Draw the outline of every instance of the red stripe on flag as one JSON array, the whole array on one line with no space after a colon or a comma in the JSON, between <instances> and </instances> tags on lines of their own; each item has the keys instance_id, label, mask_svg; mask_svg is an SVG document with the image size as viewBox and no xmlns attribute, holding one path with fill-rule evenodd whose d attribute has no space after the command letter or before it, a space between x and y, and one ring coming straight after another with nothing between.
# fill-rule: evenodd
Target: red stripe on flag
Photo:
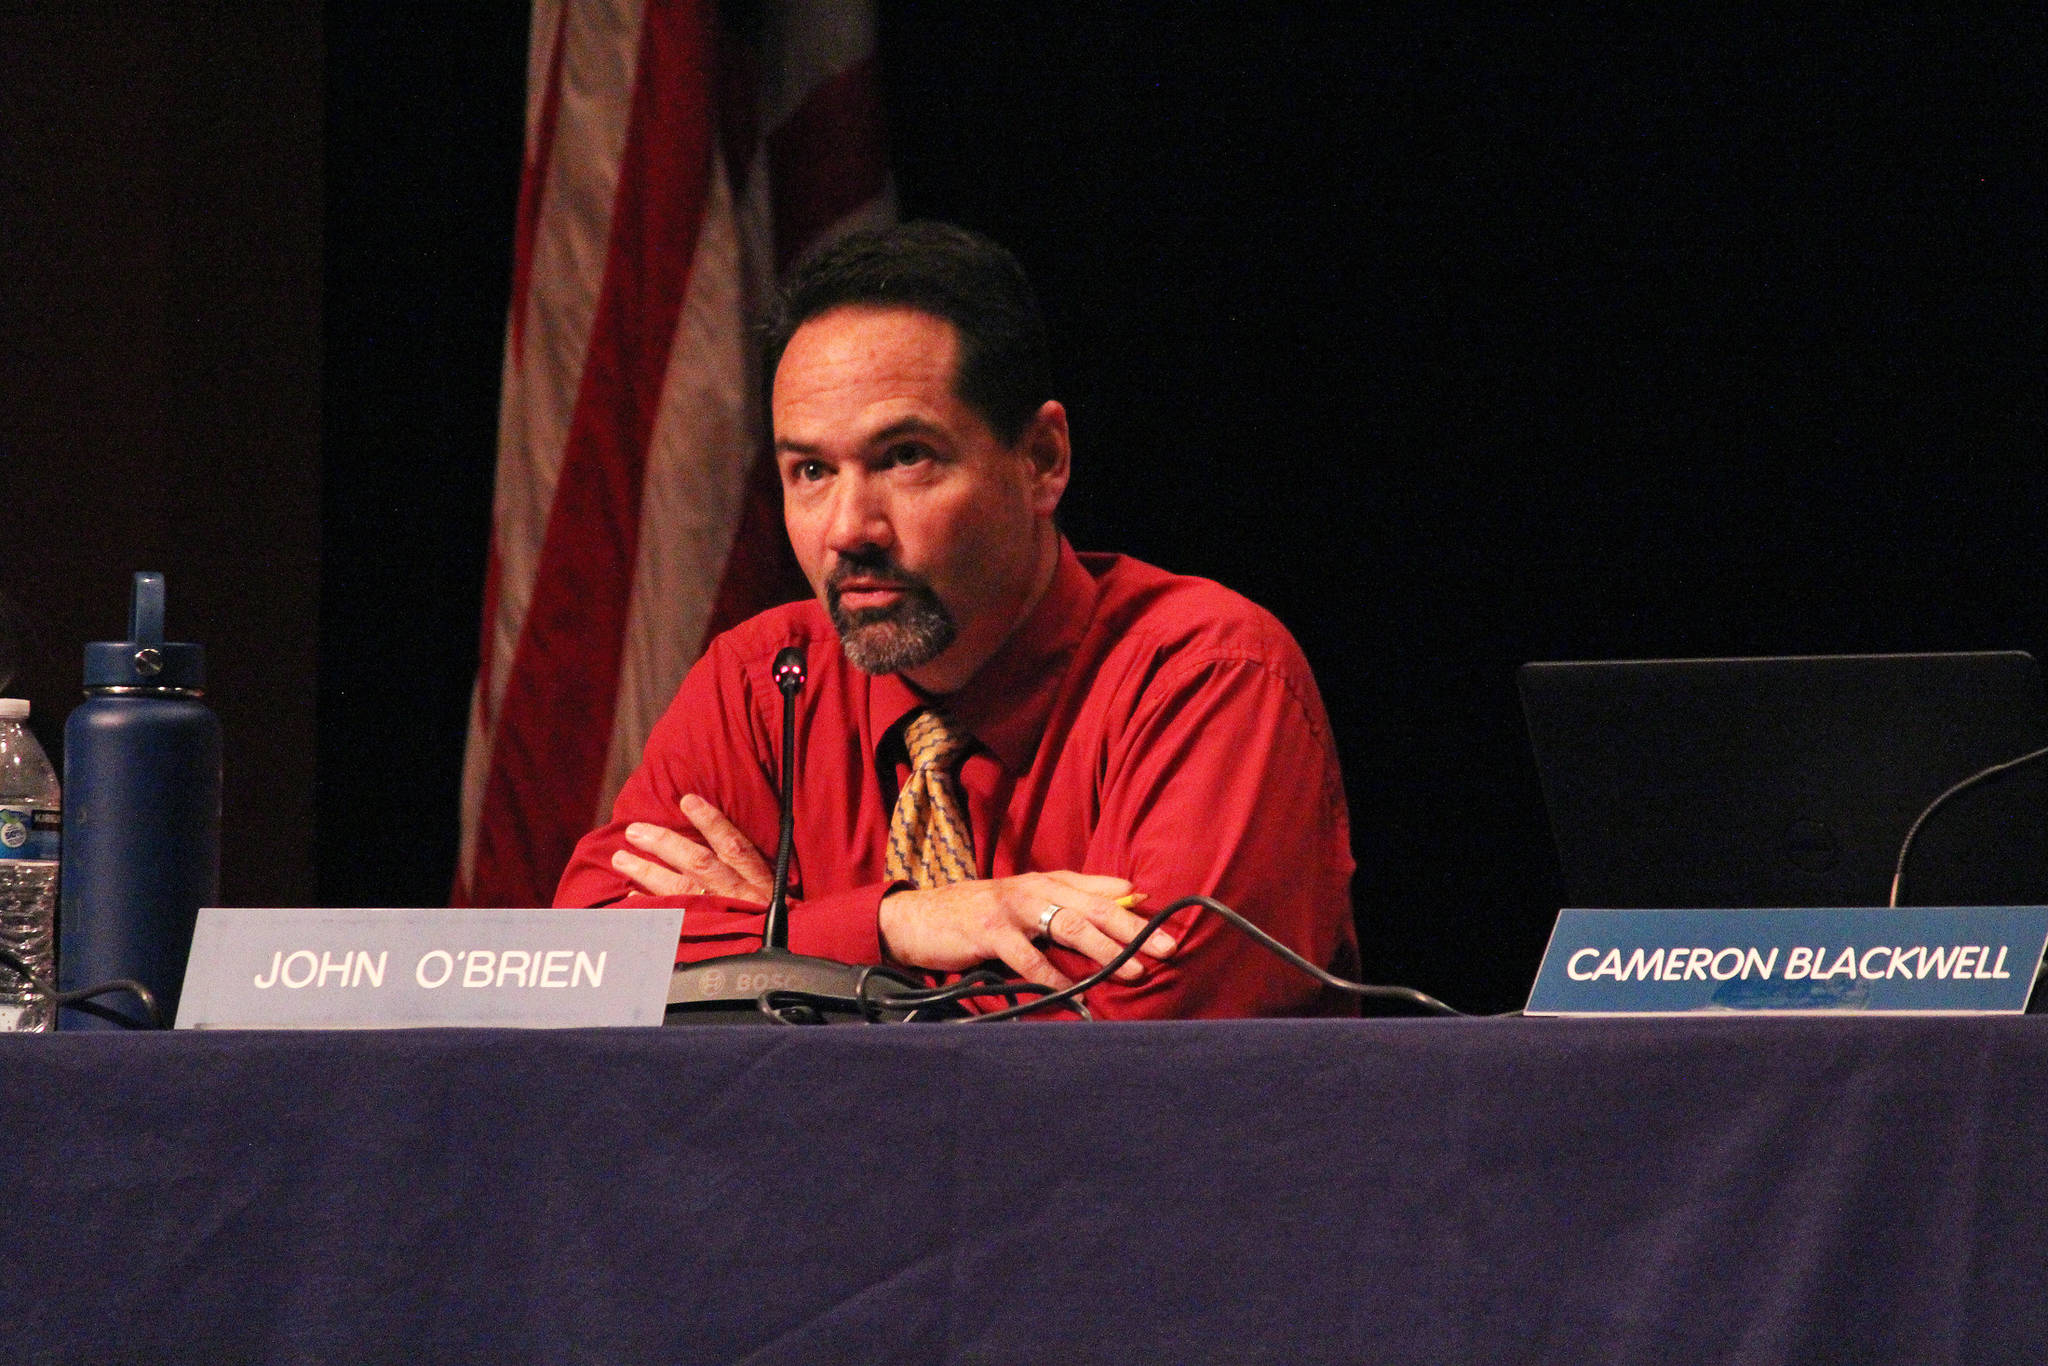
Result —
<instances>
[{"instance_id":1,"label":"red stripe on flag","mask_svg":"<svg viewBox=\"0 0 2048 1366\"><path fill-rule=\"evenodd\" d=\"M472 896L479 904L546 905L570 852L595 815L619 678L637 548L643 473L669 355L709 194L713 135L709 89L712 34L706 4L649 4L646 11L601 292L528 612L500 712L480 816Z\"/></svg>"},{"instance_id":2,"label":"red stripe on flag","mask_svg":"<svg viewBox=\"0 0 2048 1366\"><path fill-rule=\"evenodd\" d=\"M883 114L875 61L870 55L817 84L791 116L768 136L767 147L775 228L776 267L779 274L832 224L881 194L887 183Z\"/></svg>"},{"instance_id":3,"label":"red stripe on flag","mask_svg":"<svg viewBox=\"0 0 2048 1366\"><path fill-rule=\"evenodd\" d=\"M531 283L533 248L541 200L552 155L559 111L569 3L565 0L559 14L535 132L533 151L526 159L522 175L515 224L513 272L510 310L513 363L519 365L523 358L523 334ZM489 670L489 620L486 616L486 648L484 669Z\"/></svg>"},{"instance_id":4,"label":"red stripe on flag","mask_svg":"<svg viewBox=\"0 0 2048 1366\"><path fill-rule=\"evenodd\" d=\"M552 157L558 123L569 4L564 0L557 19L531 153L524 159L515 221L509 338L513 367L523 365L523 336L531 291L534 245L542 196ZM493 713L494 641L502 565L495 529L488 548L479 649L478 699L481 724L485 735L490 733Z\"/></svg>"}]
</instances>

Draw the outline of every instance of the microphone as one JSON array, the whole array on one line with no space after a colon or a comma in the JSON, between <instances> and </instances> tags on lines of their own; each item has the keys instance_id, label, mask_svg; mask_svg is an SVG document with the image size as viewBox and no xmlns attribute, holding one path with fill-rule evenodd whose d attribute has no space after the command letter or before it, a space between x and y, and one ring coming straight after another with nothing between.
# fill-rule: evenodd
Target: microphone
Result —
<instances>
[{"instance_id":1,"label":"microphone","mask_svg":"<svg viewBox=\"0 0 2048 1366\"><path fill-rule=\"evenodd\" d=\"M1909 854L1922 827L1935 812L1952 798L1990 778L2034 762L2048 756L2048 747L2043 747L2006 761L1991 765L1955 783L1943 791L1924 807L1909 828L1903 840L1897 857L1887 905L1890 909L1898 907Z\"/></svg>"},{"instance_id":2,"label":"microphone","mask_svg":"<svg viewBox=\"0 0 2048 1366\"><path fill-rule=\"evenodd\" d=\"M832 1019L905 1019L908 1011L877 1009L863 997L862 988L869 977L879 975L896 987L919 988L924 984L886 968L854 965L789 952L787 891L794 831L795 700L807 677L803 649L791 645L777 652L770 673L783 698L780 821L771 895L764 919L762 948L751 953L728 955L675 967L667 1000L664 1024L822 1022ZM777 1006L775 998L785 995L791 1004Z\"/></svg>"},{"instance_id":3,"label":"microphone","mask_svg":"<svg viewBox=\"0 0 2048 1366\"><path fill-rule=\"evenodd\" d=\"M783 698L781 782L779 801L779 833L771 896L766 913L763 938L763 949L787 949L787 887L793 839L793 815L795 699L807 678L806 662L801 649L792 645L777 652L770 673Z\"/></svg>"}]
</instances>

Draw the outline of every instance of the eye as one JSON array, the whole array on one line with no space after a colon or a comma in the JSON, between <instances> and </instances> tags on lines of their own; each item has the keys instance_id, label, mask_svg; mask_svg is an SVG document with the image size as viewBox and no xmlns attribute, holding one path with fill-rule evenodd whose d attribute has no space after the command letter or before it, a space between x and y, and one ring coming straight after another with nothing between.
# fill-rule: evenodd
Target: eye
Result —
<instances>
[{"instance_id":1,"label":"eye","mask_svg":"<svg viewBox=\"0 0 2048 1366\"><path fill-rule=\"evenodd\" d=\"M815 482L823 478L827 471L823 463L814 459L804 459L796 462L790 468L790 479L794 482Z\"/></svg>"},{"instance_id":2,"label":"eye","mask_svg":"<svg viewBox=\"0 0 2048 1366\"><path fill-rule=\"evenodd\" d=\"M930 449L920 444L906 442L890 448L885 457L887 464L893 467L908 467L927 462L931 457Z\"/></svg>"}]
</instances>

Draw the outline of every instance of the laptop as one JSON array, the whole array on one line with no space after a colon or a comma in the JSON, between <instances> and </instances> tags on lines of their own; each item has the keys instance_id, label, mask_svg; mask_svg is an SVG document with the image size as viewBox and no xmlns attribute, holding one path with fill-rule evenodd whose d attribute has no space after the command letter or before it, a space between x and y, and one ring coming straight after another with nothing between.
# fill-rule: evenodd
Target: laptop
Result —
<instances>
[{"instance_id":1,"label":"laptop","mask_svg":"<svg viewBox=\"0 0 2048 1366\"><path fill-rule=\"evenodd\" d=\"M1531 663L1520 670L1521 695L1570 906L1631 908L1885 906L1901 841L1927 804L1960 779L2048 744L2048 713L2036 661L2023 652ZM1899 905L2048 905L2048 759L1988 779L1944 803L1917 834L1899 895Z\"/></svg>"}]
</instances>

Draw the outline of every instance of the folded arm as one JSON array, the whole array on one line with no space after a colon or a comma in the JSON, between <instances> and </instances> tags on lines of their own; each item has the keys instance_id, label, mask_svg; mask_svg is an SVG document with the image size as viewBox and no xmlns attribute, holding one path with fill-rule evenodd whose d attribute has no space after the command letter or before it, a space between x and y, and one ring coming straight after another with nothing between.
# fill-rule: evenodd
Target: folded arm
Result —
<instances>
[{"instance_id":1,"label":"folded arm","mask_svg":"<svg viewBox=\"0 0 2048 1366\"><path fill-rule=\"evenodd\" d=\"M1348 884L1353 868L1341 776L1323 708L1304 663L1290 670L1249 658L1220 658L1169 666L1152 684L1108 756L1098 819L1084 868L1120 875L1150 895L1145 911L1190 894L1207 894L1232 907L1311 960L1349 976L1358 970ZM1088 996L1098 1018L1153 1018L1355 1012L1356 1006L1275 957L1210 912L1188 907L1166 923L1180 950L1158 968L1134 980L1105 982ZM1055 947L1049 957L1070 974L1089 965Z\"/></svg>"}]
</instances>

